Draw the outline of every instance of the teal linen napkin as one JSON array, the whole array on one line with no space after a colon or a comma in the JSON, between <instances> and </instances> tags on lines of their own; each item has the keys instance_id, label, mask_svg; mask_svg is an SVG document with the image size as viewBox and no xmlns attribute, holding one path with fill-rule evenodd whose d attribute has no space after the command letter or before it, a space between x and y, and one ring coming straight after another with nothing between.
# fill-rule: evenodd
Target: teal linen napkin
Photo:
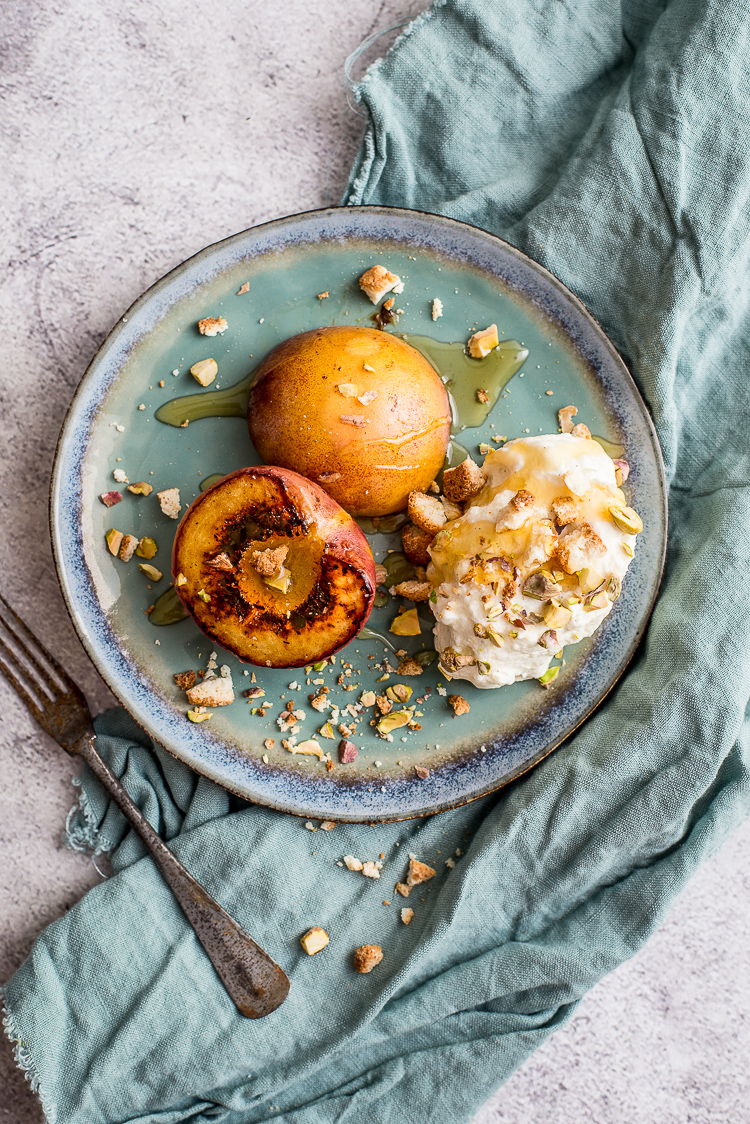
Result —
<instances>
[{"instance_id":1,"label":"teal linen napkin","mask_svg":"<svg viewBox=\"0 0 750 1124\"><path fill-rule=\"evenodd\" d=\"M241 803L171 759L119 712L98 721L100 748L183 861L291 974L290 999L268 1019L251 1023L237 1015L164 883L92 778L84 775L81 807L70 826L71 843L110 851L116 873L47 930L5 990L10 1035L55 1124L172 1124L203 1121L250 1124L279 1118L289 1124L460 1124L573 1012L583 993L646 942L700 862L715 851L748 812L750 625L744 590L750 566L750 286L747 279L750 244L750 20L736 1L448 0L417 21L356 91L369 123L345 202L392 204L448 214L493 230L548 266L584 300L623 352L654 414L670 481L671 527L665 582L646 638L628 673L598 712L546 761L498 796L422 821L374 827L338 825L331 833L306 831L301 821ZM388 900L411 852L439 868L438 877L410 898L416 917L407 929ZM353 876L335 861L347 853L386 860L380 883ZM368 977L351 971L351 950L365 941L383 945L384 962ZM328 929L332 945L308 959L297 940L311 923Z\"/></svg>"}]
</instances>

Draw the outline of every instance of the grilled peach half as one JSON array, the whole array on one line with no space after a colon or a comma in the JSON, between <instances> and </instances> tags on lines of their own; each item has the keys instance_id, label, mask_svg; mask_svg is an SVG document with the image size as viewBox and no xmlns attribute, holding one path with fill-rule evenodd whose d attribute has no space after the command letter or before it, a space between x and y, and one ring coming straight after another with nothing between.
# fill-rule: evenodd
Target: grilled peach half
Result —
<instances>
[{"instance_id":1,"label":"grilled peach half","mask_svg":"<svg viewBox=\"0 0 750 1124\"><path fill-rule=\"evenodd\" d=\"M186 511L178 528L173 548L172 563L175 588L182 602L205 635L246 662L269 667L298 667L326 658L345 646L365 624L372 609L375 591L374 561L367 540L351 517L317 485L292 471L272 466L241 468L204 491Z\"/></svg>"},{"instance_id":2,"label":"grilled peach half","mask_svg":"<svg viewBox=\"0 0 750 1124\"><path fill-rule=\"evenodd\" d=\"M318 483L352 515L378 516L405 509L410 491L425 491L442 468L450 435L451 416L447 391L433 367L414 347L387 332L357 326L332 326L301 333L278 344L260 364L250 391L247 422L253 444L264 461L285 466Z\"/></svg>"}]
</instances>

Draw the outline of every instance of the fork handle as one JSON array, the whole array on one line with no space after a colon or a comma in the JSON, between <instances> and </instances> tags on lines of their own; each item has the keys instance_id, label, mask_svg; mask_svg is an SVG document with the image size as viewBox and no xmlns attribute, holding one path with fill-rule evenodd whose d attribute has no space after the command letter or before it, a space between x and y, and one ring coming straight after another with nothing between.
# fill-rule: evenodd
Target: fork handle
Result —
<instances>
[{"instance_id":1,"label":"fork handle","mask_svg":"<svg viewBox=\"0 0 750 1124\"><path fill-rule=\"evenodd\" d=\"M96 750L93 735L88 735L79 741L76 750L108 792L150 852L165 880L171 889L223 983L226 990L241 1014L249 1018L263 1017L279 1007L288 994L290 982L285 972L211 896L184 867L156 832Z\"/></svg>"}]
</instances>

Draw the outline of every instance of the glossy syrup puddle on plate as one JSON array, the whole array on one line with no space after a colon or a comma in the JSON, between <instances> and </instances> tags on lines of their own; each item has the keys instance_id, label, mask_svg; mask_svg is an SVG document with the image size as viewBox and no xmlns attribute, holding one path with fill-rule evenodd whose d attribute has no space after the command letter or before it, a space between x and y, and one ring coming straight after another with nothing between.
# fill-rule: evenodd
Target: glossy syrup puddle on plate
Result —
<instances>
[{"instance_id":1,"label":"glossy syrup puddle on plate","mask_svg":"<svg viewBox=\"0 0 750 1124\"><path fill-rule=\"evenodd\" d=\"M425 356L435 369L446 387L451 401L454 434L468 428L476 428L484 423L506 385L520 369L528 356L528 350L515 340L502 341L485 359L474 359L466 354L465 344L461 342L441 342L424 335L402 335L403 339ZM185 423L210 417L246 417L249 394L257 366L249 374L229 388L182 396L162 405L155 413L157 420L174 427L184 427ZM480 390L484 391L487 401L483 402L477 397Z\"/></svg>"}]
</instances>

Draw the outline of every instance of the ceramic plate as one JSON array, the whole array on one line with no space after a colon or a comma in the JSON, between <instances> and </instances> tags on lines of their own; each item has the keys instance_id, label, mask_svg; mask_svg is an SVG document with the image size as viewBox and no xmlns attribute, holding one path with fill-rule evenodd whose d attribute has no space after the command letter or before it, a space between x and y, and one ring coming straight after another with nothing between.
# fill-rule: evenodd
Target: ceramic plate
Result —
<instances>
[{"instance_id":1,"label":"ceramic plate","mask_svg":"<svg viewBox=\"0 0 750 1124\"><path fill-rule=\"evenodd\" d=\"M505 784L541 760L593 711L623 672L642 635L660 583L666 536L666 494L659 446L646 407L616 350L584 307L559 281L516 249L479 229L445 218L410 211L363 207L318 211L265 224L209 247L174 270L145 293L120 320L94 358L76 394L61 433L51 491L52 536L59 576L73 621L94 663L119 699L158 742L193 768L252 801L299 815L345 821L381 821L424 815L472 800ZM419 677L378 682L384 658L396 659L381 640L358 638L322 671L255 670L272 705L266 716L255 714L240 692L251 683L247 666L220 650L217 663L230 666L238 698L199 726L187 721L185 694L174 684L173 673L206 667L212 648L191 620L156 627L145 610L168 588L170 551L177 524L162 513L155 492L179 487L184 511L207 477L258 462L242 417L207 417L181 429L164 424L154 416L164 402L200 391L188 368L207 356L218 361L219 375L207 394L241 381L274 345L293 334L326 324L371 325L372 308L356 281L374 263L385 264L405 281L397 333L463 343L473 331L494 321L505 336L520 341L530 353L482 425L464 429L456 438L473 454L493 437L557 432L557 408L574 403L587 427L630 462L627 499L642 515L645 526L619 600L595 637L565 649L565 663L550 689L533 681L493 690L455 686L470 703L470 714L455 719L442 692L447 685L433 661ZM343 708L368 691L400 682L413 687L421 729L396 730L390 743L379 738L365 715L352 738L360 748L354 765L338 764L335 741L316 734L328 716L310 708L308 697L328 685L332 701ZM152 583L139 569L137 557L125 564L108 554L104 534L111 528L156 540L163 580ZM336 766L285 751L276 718L289 700L306 713L296 738L320 737ZM370 617L370 628L413 653L433 647L429 614L423 616L422 635L405 641L387 632L399 603L392 598ZM210 340L196 330L199 318L225 316L229 330ZM132 495L112 478L119 467L131 482L145 480L155 488L150 497ZM400 535L375 534L370 540L377 560L400 545ZM119 487L125 499L113 508L104 507L98 495ZM433 323L430 303L440 297L444 315Z\"/></svg>"}]
</instances>

